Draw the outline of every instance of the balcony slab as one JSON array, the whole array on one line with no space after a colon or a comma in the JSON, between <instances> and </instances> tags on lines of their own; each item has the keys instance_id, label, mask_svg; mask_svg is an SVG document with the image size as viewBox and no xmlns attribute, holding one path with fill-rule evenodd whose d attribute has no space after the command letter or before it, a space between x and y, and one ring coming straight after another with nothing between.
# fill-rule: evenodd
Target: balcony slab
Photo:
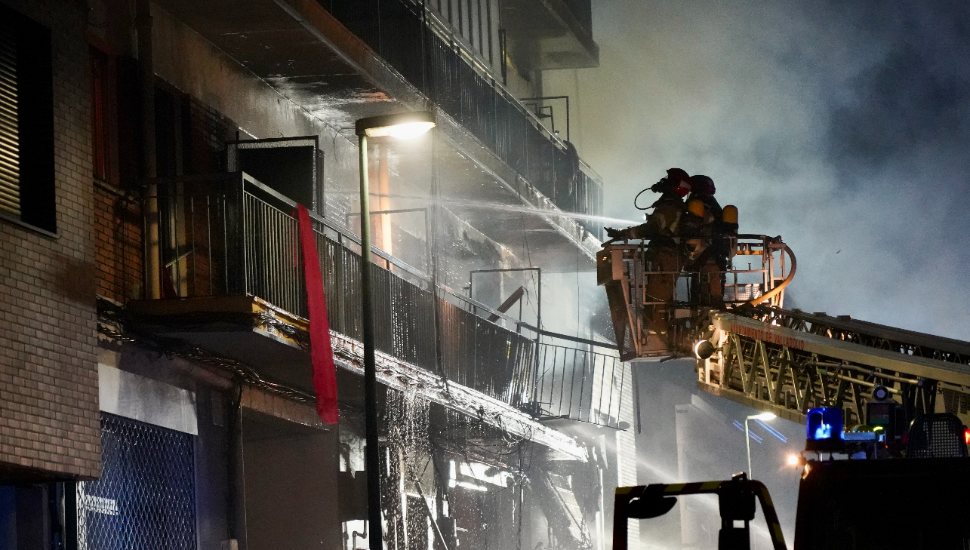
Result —
<instances>
[{"instance_id":1,"label":"balcony slab","mask_svg":"<svg viewBox=\"0 0 970 550\"><path fill-rule=\"evenodd\" d=\"M310 354L306 351L308 321L281 310L258 298L249 296L223 296L179 299L134 301L128 305L128 319L131 330L148 337L173 339L249 366L268 382L282 384L313 394ZM382 352L376 352L378 382L388 388L417 394L431 401L471 417L477 418L508 433L546 446L562 459L586 461L586 450L572 438L534 419L527 414L501 401ZM341 402L362 409L363 343L331 330Z\"/></svg>"}]
</instances>

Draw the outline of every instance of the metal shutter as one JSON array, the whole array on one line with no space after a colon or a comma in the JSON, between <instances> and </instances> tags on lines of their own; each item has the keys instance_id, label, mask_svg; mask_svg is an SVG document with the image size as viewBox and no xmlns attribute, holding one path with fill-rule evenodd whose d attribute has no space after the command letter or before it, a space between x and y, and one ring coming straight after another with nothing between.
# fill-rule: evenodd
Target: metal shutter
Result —
<instances>
[{"instance_id":1,"label":"metal shutter","mask_svg":"<svg viewBox=\"0 0 970 550\"><path fill-rule=\"evenodd\" d=\"M2 22L0 26L0 210L20 217L20 182L18 122L17 56L17 41L15 30L9 22Z\"/></svg>"}]
</instances>

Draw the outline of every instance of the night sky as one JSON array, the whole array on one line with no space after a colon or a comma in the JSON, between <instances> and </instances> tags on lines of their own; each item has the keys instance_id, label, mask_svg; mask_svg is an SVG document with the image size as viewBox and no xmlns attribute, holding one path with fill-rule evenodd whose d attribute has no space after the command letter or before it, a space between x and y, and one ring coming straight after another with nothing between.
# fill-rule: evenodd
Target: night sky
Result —
<instances>
[{"instance_id":1,"label":"night sky","mask_svg":"<svg viewBox=\"0 0 970 550\"><path fill-rule=\"evenodd\" d=\"M632 197L675 165L714 178L720 203L739 206L742 232L782 235L798 257L799 271L788 295L788 307L827 312L970 341L970 298L965 277L970 265L970 38L970 1L905 2L877 1L836 2L775 0L650 2L642 0L594 0L594 35L601 49L601 68L577 71L573 133L581 153L607 182L605 215L636 220Z\"/></svg>"}]
</instances>

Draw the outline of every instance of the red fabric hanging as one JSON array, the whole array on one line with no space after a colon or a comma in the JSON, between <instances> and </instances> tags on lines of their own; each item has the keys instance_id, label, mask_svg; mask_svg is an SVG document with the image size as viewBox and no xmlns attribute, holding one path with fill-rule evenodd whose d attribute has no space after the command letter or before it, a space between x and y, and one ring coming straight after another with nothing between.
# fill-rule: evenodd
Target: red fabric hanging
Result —
<instances>
[{"instance_id":1,"label":"red fabric hanging","mask_svg":"<svg viewBox=\"0 0 970 550\"><path fill-rule=\"evenodd\" d=\"M338 420L337 389L336 375L325 295L323 289L323 280L317 252L315 233L306 207L298 204L298 219L304 262L304 269L309 316L309 329L314 388L317 396L316 409L321 420L328 424L336 424Z\"/></svg>"}]
</instances>

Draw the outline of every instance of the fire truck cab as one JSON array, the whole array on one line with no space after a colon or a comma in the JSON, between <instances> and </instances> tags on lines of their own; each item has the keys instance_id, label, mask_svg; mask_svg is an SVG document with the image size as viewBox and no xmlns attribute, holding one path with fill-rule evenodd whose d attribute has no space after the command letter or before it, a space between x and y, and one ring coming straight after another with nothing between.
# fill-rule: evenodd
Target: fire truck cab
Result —
<instances>
[{"instance_id":1,"label":"fire truck cab","mask_svg":"<svg viewBox=\"0 0 970 550\"><path fill-rule=\"evenodd\" d=\"M842 430L842 411L834 407L808 410L806 449L802 454L803 474L800 480L794 549L799 550L832 549L970 549L970 464L967 449L970 432L954 414L940 413L919 415L909 423L900 421L901 412L882 387L877 386L867 407L868 425Z\"/></svg>"}]
</instances>

